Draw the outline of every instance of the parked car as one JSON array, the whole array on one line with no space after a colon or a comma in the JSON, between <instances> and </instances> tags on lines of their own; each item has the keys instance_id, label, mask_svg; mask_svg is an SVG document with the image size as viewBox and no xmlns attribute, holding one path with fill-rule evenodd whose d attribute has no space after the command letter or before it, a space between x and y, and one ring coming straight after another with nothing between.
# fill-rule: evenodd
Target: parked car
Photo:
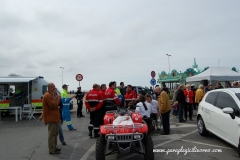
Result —
<instances>
[{"instance_id":1,"label":"parked car","mask_svg":"<svg viewBox=\"0 0 240 160\"><path fill-rule=\"evenodd\" d=\"M207 136L209 132L213 133L214 134L222 139L227 142L238 148L239 143L240 131L240 88L227 88L225 89L220 89L214 90L207 92L202 101L200 102L198 110L197 119L198 130L199 134L203 136Z\"/></svg>"}]
</instances>

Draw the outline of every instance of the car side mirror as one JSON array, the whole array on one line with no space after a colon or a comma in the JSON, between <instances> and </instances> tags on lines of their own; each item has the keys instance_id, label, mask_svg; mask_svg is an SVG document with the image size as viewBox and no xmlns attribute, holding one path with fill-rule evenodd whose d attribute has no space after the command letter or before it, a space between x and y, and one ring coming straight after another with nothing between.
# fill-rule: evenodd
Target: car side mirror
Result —
<instances>
[{"instance_id":1,"label":"car side mirror","mask_svg":"<svg viewBox=\"0 0 240 160\"><path fill-rule=\"evenodd\" d=\"M223 111L223 112L230 115L232 119L235 119L234 110L232 108L228 107L225 108L221 110Z\"/></svg>"}]
</instances>

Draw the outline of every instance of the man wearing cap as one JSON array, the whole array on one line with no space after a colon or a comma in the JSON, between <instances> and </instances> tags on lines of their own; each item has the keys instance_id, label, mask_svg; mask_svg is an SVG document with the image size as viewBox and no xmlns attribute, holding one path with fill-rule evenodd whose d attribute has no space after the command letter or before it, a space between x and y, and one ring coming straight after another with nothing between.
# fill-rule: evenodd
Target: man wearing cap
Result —
<instances>
[{"instance_id":1,"label":"man wearing cap","mask_svg":"<svg viewBox=\"0 0 240 160\"><path fill-rule=\"evenodd\" d=\"M212 86L213 87L212 83L211 85L210 83L206 89L205 88L205 93L207 93L209 91L213 90Z\"/></svg>"},{"instance_id":2,"label":"man wearing cap","mask_svg":"<svg viewBox=\"0 0 240 160\"><path fill-rule=\"evenodd\" d=\"M69 98L68 91L67 92L68 88L68 85L64 84L62 87L63 90L62 90L61 94L63 106L62 113L62 117L64 121L65 119L68 129L71 130L76 130L72 125L70 113L70 103L71 99L75 97L75 94L73 97Z\"/></svg>"},{"instance_id":3,"label":"man wearing cap","mask_svg":"<svg viewBox=\"0 0 240 160\"><path fill-rule=\"evenodd\" d=\"M78 87L78 91L76 92L77 106L78 104L77 112L77 116L78 118L82 117L86 117L82 114L83 100L84 94L85 93L81 92L81 87Z\"/></svg>"}]
</instances>

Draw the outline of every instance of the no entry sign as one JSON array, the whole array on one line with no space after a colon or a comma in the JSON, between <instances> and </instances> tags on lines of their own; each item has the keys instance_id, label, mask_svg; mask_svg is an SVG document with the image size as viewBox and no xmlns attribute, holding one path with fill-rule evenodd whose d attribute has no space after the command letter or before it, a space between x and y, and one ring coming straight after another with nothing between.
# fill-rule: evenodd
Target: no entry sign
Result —
<instances>
[{"instance_id":1,"label":"no entry sign","mask_svg":"<svg viewBox=\"0 0 240 160\"><path fill-rule=\"evenodd\" d=\"M83 75L81 74L77 74L76 77L77 82L78 81L82 81L83 79Z\"/></svg>"}]
</instances>

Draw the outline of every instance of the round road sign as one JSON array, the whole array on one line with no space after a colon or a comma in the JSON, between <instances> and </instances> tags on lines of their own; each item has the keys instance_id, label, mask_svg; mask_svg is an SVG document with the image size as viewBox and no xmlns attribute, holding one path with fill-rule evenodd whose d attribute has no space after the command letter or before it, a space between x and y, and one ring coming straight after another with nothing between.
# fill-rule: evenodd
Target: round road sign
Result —
<instances>
[{"instance_id":1,"label":"round road sign","mask_svg":"<svg viewBox=\"0 0 240 160\"><path fill-rule=\"evenodd\" d=\"M151 85L155 85L156 84L156 80L155 79L151 79L150 82Z\"/></svg>"},{"instance_id":2,"label":"round road sign","mask_svg":"<svg viewBox=\"0 0 240 160\"><path fill-rule=\"evenodd\" d=\"M76 75L76 80L78 81L82 81L83 79L83 75L79 74Z\"/></svg>"},{"instance_id":3,"label":"round road sign","mask_svg":"<svg viewBox=\"0 0 240 160\"><path fill-rule=\"evenodd\" d=\"M155 71L151 71L151 77L153 77L153 79L156 75Z\"/></svg>"}]
</instances>

